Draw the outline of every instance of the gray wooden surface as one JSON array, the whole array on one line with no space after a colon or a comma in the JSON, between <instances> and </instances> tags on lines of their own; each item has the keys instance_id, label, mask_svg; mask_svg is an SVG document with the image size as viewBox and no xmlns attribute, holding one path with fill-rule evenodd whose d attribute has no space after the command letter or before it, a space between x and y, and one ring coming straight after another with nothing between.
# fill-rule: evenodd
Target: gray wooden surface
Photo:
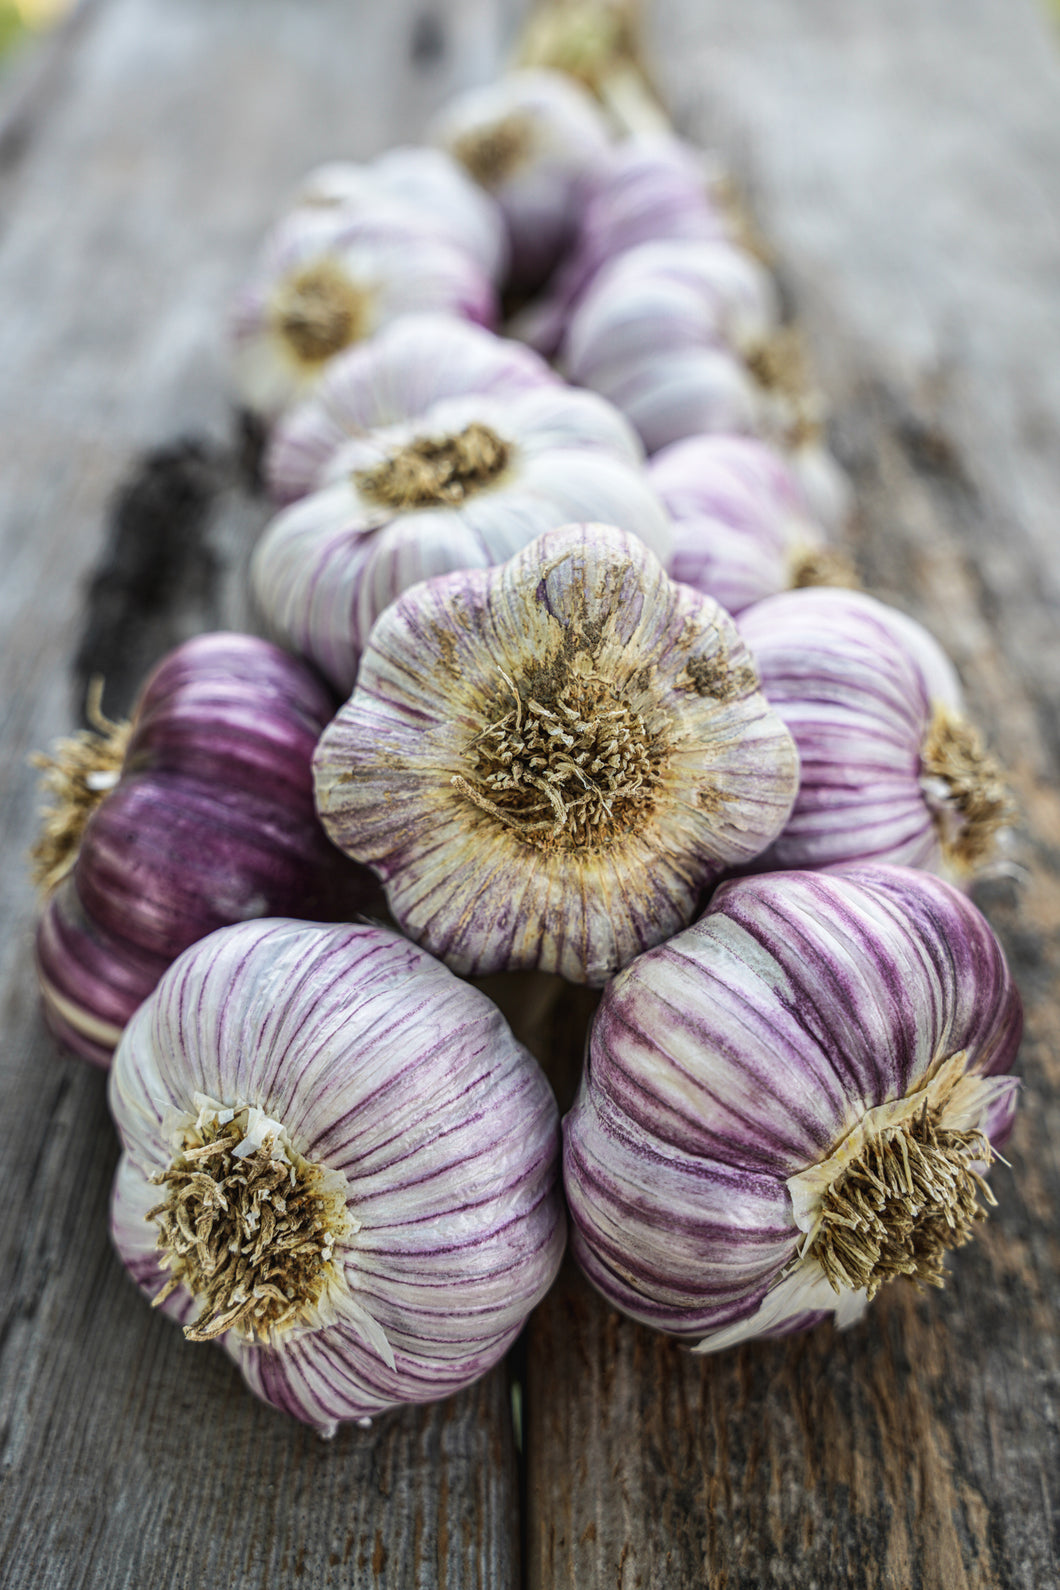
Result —
<instances>
[{"instance_id":1,"label":"gray wooden surface","mask_svg":"<svg viewBox=\"0 0 1060 1590\"><path fill-rule=\"evenodd\" d=\"M648 27L658 77L681 124L726 151L768 240L833 408L833 438L859 492L853 544L868 585L926 621L957 659L979 718L1012 768L1026 819L1013 869L978 893L1008 946L1028 1007L1025 1103L997 1188L1001 1205L940 1296L893 1287L859 1328L697 1360L617 1317L569 1271L535 1316L511 1365L449 1404L384 1419L326 1444L253 1402L222 1355L192 1346L140 1304L107 1246L104 1211L114 1152L99 1075L58 1055L36 1017L30 950L34 903L20 860L32 837L36 799L26 754L70 726L73 672L105 666L112 712L127 704L145 664L192 630L245 620L239 571L266 508L248 487L228 401L221 332L228 300L272 211L313 160L414 137L430 109L456 85L488 77L521 9L517 1L89 0L75 26L0 94L0 636L0 923L4 1035L0 1059L0 1584L27 1590L307 1585L688 1590L759 1586L1038 1590L1058 1584L1060 1065L1060 48L1033 0L656 0ZM569 1079L571 1017L544 1004L535 1031ZM510 1376L521 1384L526 1461L520 1464L510 1410Z\"/></svg>"}]
</instances>

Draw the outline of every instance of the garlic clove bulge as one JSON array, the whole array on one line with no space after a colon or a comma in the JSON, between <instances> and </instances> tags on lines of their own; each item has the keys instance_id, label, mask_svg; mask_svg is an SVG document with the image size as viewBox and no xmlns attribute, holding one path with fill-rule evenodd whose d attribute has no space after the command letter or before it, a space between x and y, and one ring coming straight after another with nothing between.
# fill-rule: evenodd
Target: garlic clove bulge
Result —
<instances>
[{"instance_id":1,"label":"garlic clove bulge","mask_svg":"<svg viewBox=\"0 0 1060 1590\"><path fill-rule=\"evenodd\" d=\"M641 447L627 421L595 395L551 385L521 392L450 399L431 406L412 421L348 441L325 468L333 483L287 508L267 528L254 553L250 572L257 599L275 634L318 665L340 690L352 689L359 656L380 613L409 585L442 572L502 563L543 532L578 518L604 518L635 534L664 557L669 549L669 520L639 463Z\"/></svg>"},{"instance_id":2,"label":"garlic clove bulge","mask_svg":"<svg viewBox=\"0 0 1060 1590\"><path fill-rule=\"evenodd\" d=\"M968 1240L991 1198L982 1177L1011 1126L1018 1084L1009 1076L1023 1028L1019 998L990 927L966 898L940 880L902 868L865 866L831 874L777 873L724 884L698 923L636 961L609 986L595 1020L581 1092L564 1124L565 1174L575 1256L598 1289L623 1312L709 1350L810 1325L827 1313L848 1324L880 1286L900 1273L937 1286L945 1253Z\"/></svg>"},{"instance_id":3,"label":"garlic clove bulge","mask_svg":"<svg viewBox=\"0 0 1060 1590\"><path fill-rule=\"evenodd\" d=\"M785 821L798 777L792 744L764 703L730 620L712 600L672 582L642 542L608 525L569 525L540 538L499 569L458 573L414 587L381 615L363 657L356 691L323 735L315 757L318 808L328 833L345 852L371 864L385 881L391 911L404 930L463 973L536 967L597 985L641 950L677 931L723 868L764 848Z\"/></svg>"},{"instance_id":4,"label":"garlic clove bulge","mask_svg":"<svg viewBox=\"0 0 1060 1590\"><path fill-rule=\"evenodd\" d=\"M135 1281L197 1341L219 1339L258 1396L325 1432L400 1404L437 1400L469 1384L499 1360L556 1274L564 1244L556 1104L544 1076L487 998L397 935L371 926L332 927L276 920L225 929L182 955L126 1030L111 1077L110 1103L124 1148L112 1208L113 1238Z\"/></svg>"},{"instance_id":5,"label":"garlic clove bulge","mask_svg":"<svg viewBox=\"0 0 1060 1590\"><path fill-rule=\"evenodd\" d=\"M800 747L801 785L788 826L760 864L782 867L824 867L872 859L923 868L962 880L991 861L1014 812L1001 769L965 716L959 684L950 663L931 636L913 620L861 592L820 589L788 592L754 605L741 613L738 627L756 659L766 696L784 719Z\"/></svg>"}]
</instances>

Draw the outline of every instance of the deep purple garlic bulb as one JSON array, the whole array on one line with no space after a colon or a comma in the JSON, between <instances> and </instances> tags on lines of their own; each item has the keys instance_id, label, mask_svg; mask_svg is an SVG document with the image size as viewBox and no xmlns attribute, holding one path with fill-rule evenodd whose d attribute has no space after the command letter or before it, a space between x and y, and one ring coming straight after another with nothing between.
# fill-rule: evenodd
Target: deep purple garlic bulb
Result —
<instances>
[{"instance_id":1,"label":"deep purple garlic bulb","mask_svg":"<svg viewBox=\"0 0 1060 1590\"><path fill-rule=\"evenodd\" d=\"M295 195L295 208L369 213L383 201L408 205L421 222L471 256L495 285L500 285L508 271L509 245L503 217L495 201L467 176L462 167L441 149L411 146L392 148L367 165L348 161L331 161L309 172Z\"/></svg>"},{"instance_id":2,"label":"deep purple garlic bulb","mask_svg":"<svg viewBox=\"0 0 1060 1590\"><path fill-rule=\"evenodd\" d=\"M219 633L199 636L173 650L150 675L136 703L131 726L114 726L120 745L117 756L89 737L65 744L74 761L64 769L62 746L48 778L59 803L48 816L38 854L39 872L51 890L37 927L36 954L44 1017L56 1038L85 1058L106 1066L128 1020L179 952L223 924L274 914L333 920L349 917L373 900L372 880L330 845L314 815L310 760L316 742L333 709L329 694L305 665L255 636Z\"/></svg>"},{"instance_id":3,"label":"deep purple garlic bulb","mask_svg":"<svg viewBox=\"0 0 1060 1590\"><path fill-rule=\"evenodd\" d=\"M649 475L673 521L673 549L669 565L670 576L710 595L734 616L756 602L787 589L816 585L851 585L854 579L848 562L828 544L825 534L811 516L801 485L783 457L766 443L750 437L717 435L689 438L662 449L650 460Z\"/></svg>"},{"instance_id":4,"label":"deep purple garlic bulb","mask_svg":"<svg viewBox=\"0 0 1060 1590\"><path fill-rule=\"evenodd\" d=\"M1013 811L1000 766L964 713L962 695L954 670L933 637L911 618L860 592L822 589L789 592L759 603L740 614L739 628L756 661L765 694L790 729L800 750L800 789L787 827L758 865L781 867L820 867L871 860L925 868L960 881L992 861Z\"/></svg>"},{"instance_id":5,"label":"deep purple garlic bulb","mask_svg":"<svg viewBox=\"0 0 1060 1590\"><path fill-rule=\"evenodd\" d=\"M297 211L277 226L267 240L253 278L237 299L232 320L234 377L240 399L249 410L270 421L293 402L309 394L334 356L369 338L400 315L431 310L491 326L498 310L493 284L473 256L402 203L382 201L350 215L326 209Z\"/></svg>"},{"instance_id":6,"label":"deep purple garlic bulb","mask_svg":"<svg viewBox=\"0 0 1060 1590\"><path fill-rule=\"evenodd\" d=\"M398 935L373 926L325 926L275 919L225 928L182 955L130 1023L114 1060L109 1099L124 1150L115 1183L111 1232L136 1283L197 1342L219 1340L258 1397L325 1433L396 1405L437 1400L468 1386L500 1359L555 1276L565 1241L556 1104L544 1076L490 1001Z\"/></svg>"},{"instance_id":7,"label":"deep purple garlic bulb","mask_svg":"<svg viewBox=\"0 0 1060 1590\"><path fill-rule=\"evenodd\" d=\"M278 422L266 453L265 472L271 495L280 505L295 501L334 478L333 461L346 445L369 432L418 419L442 401L471 394L498 396L560 382L543 360L526 347L445 315L404 315L365 344L335 359L311 395Z\"/></svg>"},{"instance_id":8,"label":"deep purple garlic bulb","mask_svg":"<svg viewBox=\"0 0 1060 1590\"><path fill-rule=\"evenodd\" d=\"M431 140L445 148L498 203L507 221L511 244L510 284L523 291L539 287L574 240L589 177L606 155L611 140L602 113L588 91L562 73L540 69L512 70L493 83L464 92L446 105L428 130Z\"/></svg>"},{"instance_id":9,"label":"deep purple garlic bulb","mask_svg":"<svg viewBox=\"0 0 1060 1590\"><path fill-rule=\"evenodd\" d=\"M381 612L411 585L439 573L502 563L543 532L576 519L601 519L630 531L664 557L669 549L669 520L647 478L640 441L620 413L596 395L549 382L522 390L470 392L416 407L410 417L352 436L323 469L320 488L287 508L266 529L254 553L251 575L258 602L276 636L314 662L342 692L353 687L359 657Z\"/></svg>"},{"instance_id":10,"label":"deep purple garlic bulb","mask_svg":"<svg viewBox=\"0 0 1060 1590\"><path fill-rule=\"evenodd\" d=\"M575 1256L602 1295L632 1317L711 1351L757 1336L787 1334L831 1316L850 1324L882 1285L901 1274L935 1287L943 1283L945 1254L969 1240L993 1198L983 1177L1012 1124L1018 1083L1010 1076L1023 1027L1020 1000L990 927L965 897L939 879L905 869L874 866L832 874L778 873L724 884L699 922L633 963L606 991L594 1024L580 1095L564 1123L565 1177Z\"/></svg>"},{"instance_id":11,"label":"deep purple garlic bulb","mask_svg":"<svg viewBox=\"0 0 1060 1590\"><path fill-rule=\"evenodd\" d=\"M335 843L383 877L391 911L403 930L462 973L539 968L581 983L599 984L642 950L666 938L691 919L700 896L726 868L761 852L784 825L798 779L792 741L765 703L733 624L712 599L671 581L642 541L609 525L573 524L544 535L499 568L456 573L415 586L382 614L367 645L355 692L323 735L315 757L318 810Z\"/></svg>"}]
</instances>

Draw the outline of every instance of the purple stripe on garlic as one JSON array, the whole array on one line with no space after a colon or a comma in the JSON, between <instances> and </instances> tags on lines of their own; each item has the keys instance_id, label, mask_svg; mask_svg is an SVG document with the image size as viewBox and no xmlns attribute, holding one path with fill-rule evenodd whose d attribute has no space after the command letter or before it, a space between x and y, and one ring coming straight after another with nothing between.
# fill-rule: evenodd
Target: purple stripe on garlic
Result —
<instances>
[{"instance_id":1,"label":"purple stripe on garlic","mask_svg":"<svg viewBox=\"0 0 1060 1590\"><path fill-rule=\"evenodd\" d=\"M866 859L926 868L962 880L996 856L1000 834L1014 813L1001 770L964 714L960 688L951 664L932 637L915 621L863 593L834 590L806 590L777 595L742 612L738 626L756 660L765 693L795 737L801 761L800 790L787 828L759 864L783 867L823 867Z\"/></svg>"},{"instance_id":2,"label":"purple stripe on garlic","mask_svg":"<svg viewBox=\"0 0 1060 1590\"><path fill-rule=\"evenodd\" d=\"M636 961L608 987L594 1024L581 1092L564 1124L566 1184L575 1256L604 1296L633 1317L713 1350L750 1337L801 1328L827 1313L848 1324L880 1286L899 1273L938 1286L945 1252L966 1242L992 1198L981 1177L1010 1128L1018 1084L1009 1076L1023 1027L1019 998L991 929L969 901L943 881L899 867L860 867L833 874L779 873L724 884L701 921Z\"/></svg>"},{"instance_id":3,"label":"purple stripe on garlic","mask_svg":"<svg viewBox=\"0 0 1060 1590\"><path fill-rule=\"evenodd\" d=\"M477 262L402 205L381 203L368 213L351 216L325 211L299 211L280 224L267 241L253 281L241 293L233 310L233 371L240 399L250 410L269 420L313 389L331 359L400 316L415 311L436 311L490 326L498 312L493 287Z\"/></svg>"},{"instance_id":4,"label":"purple stripe on garlic","mask_svg":"<svg viewBox=\"0 0 1060 1590\"><path fill-rule=\"evenodd\" d=\"M115 1060L109 1099L124 1149L112 1210L113 1239L136 1282L196 1340L220 1339L257 1395L325 1432L400 1403L435 1400L469 1384L500 1358L555 1275L564 1244L555 1102L544 1076L489 1001L398 935L370 926L333 927L271 920L223 930L181 956L130 1024Z\"/></svg>"},{"instance_id":5,"label":"purple stripe on garlic","mask_svg":"<svg viewBox=\"0 0 1060 1590\"><path fill-rule=\"evenodd\" d=\"M359 656L380 613L413 583L450 570L480 568L504 561L545 531L575 520L605 520L631 532L664 557L669 548L669 521L641 465L641 446L621 414L594 395L551 384L520 392L471 394L433 403L412 419L348 440L323 471L330 483L286 509L266 530L254 554L251 572L256 596L275 633L316 664L342 691L352 688Z\"/></svg>"},{"instance_id":6,"label":"purple stripe on garlic","mask_svg":"<svg viewBox=\"0 0 1060 1590\"><path fill-rule=\"evenodd\" d=\"M327 831L346 853L372 865L385 881L391 910L403 929L463 973L537 967L597 985L636 954L682 927L723 868L764 849L785 821L798 779L792 742L766 705L730 619L711 599L670 581L645 545L609 525L577 524L546 534L497 570L460 572L416 586L382 614L367 646L354 694L322 737L315 758L318 808Z\"/></svg>"},{"instance_id":7,"label":"purple stripe on garlic","mask_svg":"<svg viewBox=\"0 0 1060 1590\"><path fill-rule=\"evenodd\" d=\"M799 482L783 458L767 444L752 438L717 435L689 438L660 450L651 461L648 472L673 520L674 547L669 564L670 576L710 595L734 615L766 597L794 587L855 583L849 563L828 545L824 534L811 515Z\"/></svg>"}]
</instances>

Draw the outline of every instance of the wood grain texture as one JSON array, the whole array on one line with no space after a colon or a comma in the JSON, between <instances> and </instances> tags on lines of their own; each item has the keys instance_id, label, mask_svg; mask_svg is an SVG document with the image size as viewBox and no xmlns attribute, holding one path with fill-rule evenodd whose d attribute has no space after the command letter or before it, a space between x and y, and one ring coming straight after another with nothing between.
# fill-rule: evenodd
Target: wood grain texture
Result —
<instances>
[{"instance_id":1,"label":"wood grain texture","mask_svg":"<svg viewBox=\"0 0 1060 1590\"><path fill-rule=\"evenodd\" d=\"M223 1354L189 1345L133 1291L107 1241L107 1201L116 1155L100 1074L59 1054L37 1017L31 949L35 905L24 864L38 804L27 754L65 730L81 705L85 677L104 671L108 711L126 710L145 669L175 642L203 628L246 625L243 566L268 508L249 488L226 381L224 332L228 303L272 215L311 164L343 152L359 157L416 135L431 107L458 85L489 75L512 25L501 3L297 4L290 0L94 0L0 111L0 433L3 437L0 759L0 921L4 1042L0 1047L0 1473L0 1581L7 1590L249 1590L282 1585L507 1588L520 1582L518 1475L505 1366L460 1398L344 1431L330 1444L254 1401Z\"/></svg>"},{"instance_id":2,"label":"wood grain texture","mask_svg":"<svg viewBox=\"0 0 1060 1590\"><path fill-rule=\"evenodd\" d=\"M853 477L859 508L851 543L868 587L926 622L959 663L973 712L1013 771L1024 820L1010 870L976 892L1002 937L1027 1004L1024 1106L996 1184L1001 1204L980 1241L951 1260L952 1282L941 1296L896 1284L847 1336L824 1328L788 1343L755 1345L703 1362L617 1317L571 1271L533 1318L527 1352L529 1585L629 1589L867 1586L884 1590L1031 1590L1060 1583L1058 1392L1060 1388L1060 935L1060 447L1060 56L1044 13L1018 0L933 1L761 0L750 6L660 0L652 16L657 74L683 127L725 150L775 255L786 296L804 326L820 383L831 403L833 444Z\"/></svg>"}]
</instances>

